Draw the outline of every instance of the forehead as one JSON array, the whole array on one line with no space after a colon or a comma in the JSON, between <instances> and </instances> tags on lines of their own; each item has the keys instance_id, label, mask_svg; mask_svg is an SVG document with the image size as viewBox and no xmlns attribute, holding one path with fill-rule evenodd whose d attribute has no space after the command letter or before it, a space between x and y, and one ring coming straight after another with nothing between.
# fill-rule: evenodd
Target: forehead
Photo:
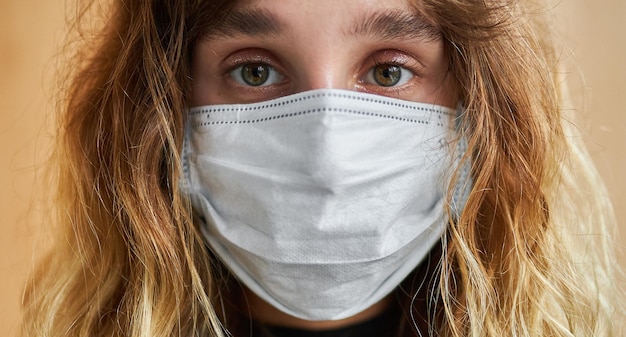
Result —
<instances>
[{"instance_id":1,"label":"forehead","mask_svg":"<svg viewBox=\"0 0 626 337\"><path fill-rule=\"evenodd\" d=\"M230 13L222 18L219 23L209 35L218 36L257 35L277 35L293 33L320 34L340 34L346 37L368 35L391 39L412 38L421 38L429 40L439 40L440 34L437 25L424 14L418 3L405 0L286 0L244 0L238 2Z\"/></svg>"},{"instance_id":2,"label":"forehead","mask_svg":"<svg viewBox=\"0 0 626 337\"><path fill-rule=\"evenodd\" d=\"M240 0L236 2L235 7L246 7L250 6L255 7L261 7L277 9L291 7L295 6L305 11L310 8L320 6L328 10L329 12L345 10L358 10L362 9L366 10L370 9L390 7L399 7L399 6L407 8L411 6L418 6L421 0L336 0Z\"/></svg>"}]
</instances>

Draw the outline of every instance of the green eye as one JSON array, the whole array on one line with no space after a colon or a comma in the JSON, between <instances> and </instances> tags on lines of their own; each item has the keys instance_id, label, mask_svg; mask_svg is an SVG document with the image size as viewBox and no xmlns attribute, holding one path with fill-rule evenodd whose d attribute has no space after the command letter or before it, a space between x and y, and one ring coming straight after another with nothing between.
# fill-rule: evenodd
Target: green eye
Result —
<instances>
[{"instance_id":1,"label":"green eye","mask_svg":"<svg viewBox=\"0 0 626 337\"><path fill-rule=\"evenodd\" d=\"M237 82L246 86L256 87L267 86L279 83L284 80L284 77L275 69L271 66L265 63L247 63L239 66L230 71L230 76Z\"/></svg>"},{"instance_id":2,"label":"green eye","mask_svg":"<svg viewBox=\"0 0 626 337\"><path fill-rule=\"evenodd\" d=\"M270 70L268 65L264 64L256 63L246 64L241 67L241 77L245 83L251 86L259 86L265 84L269 77Z\"/></svg>"},{"instance_id":3,"label":"green eye","mask_svg":"<svg viewBox=\"0 0 626 337\"><path fill-rule=\"evenodd\" d=\"M401 67L393 65L387 64L383 64L373 67L373 75L374 81L378 84L382 86L388 87L396 85L400 80L402 76L402 71Z\"/></svg>"}]
</instances>

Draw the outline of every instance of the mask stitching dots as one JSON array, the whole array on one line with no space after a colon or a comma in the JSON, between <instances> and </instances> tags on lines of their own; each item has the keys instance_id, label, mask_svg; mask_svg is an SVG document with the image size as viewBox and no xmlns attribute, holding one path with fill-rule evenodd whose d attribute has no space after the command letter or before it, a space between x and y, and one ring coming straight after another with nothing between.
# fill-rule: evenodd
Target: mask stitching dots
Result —
<instances>
[{"instance_id":1,"label":"mask stitching dots","mask_svg":"<svg viewBox=\"0 0 626 337\"><path fill-rule=\"evenodd\" d=\"M312 109L301 111L266 117L248 120L237 120L215 121L210 121L195 123L193 127L201 127L214 125L235 124L248 124L264 122L281 119L325 112L334 112L343 113L373 117L391 119L403 122L413 123L417 124L430 125L433 121L429 119L414 119L395 116L380 113L364 112L356 110L339 108L318 108L316 109ZM438 121L435 122L437 126L445 126L441 120L441 116L438 116ZM210 112L207 112L208 116L206 117L210 118Z\"/></svg>"}]
</instances>

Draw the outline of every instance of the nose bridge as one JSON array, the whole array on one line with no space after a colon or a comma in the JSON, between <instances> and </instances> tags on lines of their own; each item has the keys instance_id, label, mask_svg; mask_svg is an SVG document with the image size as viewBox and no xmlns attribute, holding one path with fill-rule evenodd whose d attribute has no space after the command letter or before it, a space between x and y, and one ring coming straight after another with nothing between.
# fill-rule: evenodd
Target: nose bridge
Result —
<instances>
[{"instance_id":1,"label":"nose bridge","mask_svg":"<svg viewBox=\"0 0 626 337\"><path fill-rule=\"evenodd\" d=\"M312 58L306 58L304 63L301 67L301 76L299 83L301 91L317 89L348 89L346 66L342 65L340 53L326 50L317 50L310 53Z\"/></svg>"},{"instance_id":2,"label":"nose bridge","mask_svg":"<svg viewBox=\"0 0 626 337\"><path fill-rule=\"evenodd\" d=\"M351 22L345 18L350 17L336 11L336 6L319 5L323 1L285 2L291 4L298 3L298 12L306 11L309 15L299 16L299 20L294 20L291 27L293 34L291 34L292 46L290 52L295 58L296 66L298 90L302 91L318 89L350 89L352 80L350 72L354 64L354 60L350 60L351 47L350 41L346 41L345 37L342 33ZM328 0L329 3L334 1Z\"/></svg>"},{"instance_id":3,"label":"nose bridge","mask_svg":"<svg viewBox=\"0 0 626 337\"><path fill-rule=\"evenodd\" d=\"M318 59L308 68L304 82L305 90L309 90L326 88L341 89L347 89L345 70L341 65L338 59L338 56L334 56L331 51L325 54L320 55Z\"/></svg>"},{"instance_id":4,"label":"nose bridge","mask_svg":"<svg viewBox=\"0 0 626 337\"><path fill-rule=\"evenodd\" d=\"M350 83L351 77L349 73L351 66L347 59L348 49L340 47L333 48L333 46L341 45L336 42L337 36L326 35L318 35L307 40L297 52L299 55L298 59L299 77L298 82L300 91L319 89L350 89Z\"/></svg>"}]
</instances>

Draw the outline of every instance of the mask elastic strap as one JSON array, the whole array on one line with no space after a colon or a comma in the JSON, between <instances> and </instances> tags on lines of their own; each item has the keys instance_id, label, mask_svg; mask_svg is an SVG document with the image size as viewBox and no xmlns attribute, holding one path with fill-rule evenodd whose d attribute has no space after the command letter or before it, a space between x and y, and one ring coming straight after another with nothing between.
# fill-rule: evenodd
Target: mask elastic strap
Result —
<instances>
[{"instance_id":1,"label":"mask elastic strap","mask_svg":"<svg viewBox=\"0 0 626 337\"><path fill-rule=\"evenodd\" d=\"M455 219L459 219L469 197L473 184L471 174L471 160L462 161L463 157L466 153L468 149L468 142L463 129L463 114L465 113L465 109L461 103L457 107L457 115L455 119L455 130L461 137L458 142L455 149L455 162L457 167L459 167L457 181L452 196L450 208L453 216Z\"/></svg>"}]
</instances>

